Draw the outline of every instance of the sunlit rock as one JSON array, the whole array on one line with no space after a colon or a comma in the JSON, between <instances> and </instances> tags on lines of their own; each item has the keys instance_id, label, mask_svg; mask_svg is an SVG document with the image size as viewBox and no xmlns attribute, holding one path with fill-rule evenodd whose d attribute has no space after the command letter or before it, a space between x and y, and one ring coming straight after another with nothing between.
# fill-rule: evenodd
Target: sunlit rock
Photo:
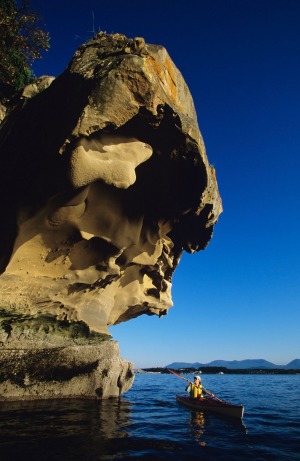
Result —
<instances>
[{"instance_id":1,"label":"sunlit rock","mask_svg":"<svg viewBox=\"0 0 300 461\"><path fill-rule=\"evenodd\" d=\"M49 347L94 344L108 337L108 327L143 314L164 316L172 305L171 287L173 274L183 251L194 252L204 249L211 239L213 227L222 209L214 168L208 162L191 95L182 76L163 47L146 44L142 38L129 39L122 35L99 33L96 37L79 48L65 72L55 79L46 76L24 89L19 99L5 111L0 129L0 190L2 201L2 224L0 230L0 303L1 311L0 340L5 347Z\"/></svg>"}]
</instances>

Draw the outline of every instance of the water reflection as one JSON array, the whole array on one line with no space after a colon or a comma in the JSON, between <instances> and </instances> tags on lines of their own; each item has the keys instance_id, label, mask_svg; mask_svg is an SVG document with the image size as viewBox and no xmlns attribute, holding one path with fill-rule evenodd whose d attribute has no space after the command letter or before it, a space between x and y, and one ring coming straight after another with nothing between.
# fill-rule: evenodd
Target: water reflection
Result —
<instances>
[{"instance_id":1,"label":"water reflection","mask_svg":"<svg viewBox=\"0 0 300 461\"><path fill-rule=\"evenodd\" d=\"M123 450L129 435L128 431L132 423L131 418L131 403L120 398L111 400L100 401L88 400L69 400L22 402L6 402L0 404L0 457L1 461L11 460L15 461L24 460L24 456L31 461L80 460L85 459L88 453L89 459L101 459L104 455L113 460L116 454Z\"/></svg>"},{"instance_id":2,"label":"water reflection","mask_svg":"<svg viewBox=\"0 0 300 461\"><path fill-rule=\"evenodd\" d=\"M192 437L200 447L204 447L210 445L211 437L211 433L228 434L228 437L243 440L245 441L245 434L247 434L247 429L242 419L234 418L229 418L223 415L215 414L207 412L196 412L192 411L190 418L190 425Z\"/></svg>"},{"instance_id":3,"label":"water reflection","mask_svg":"<svg viewBox=\"0 0 300 461\"><path fill-rule=\"evenodd\" d=\"M205 416L203 412L192 412L191 415L191 420L190 425L191 423L192 433L193 437L200 446L206 446L206 441L204 440L205 426Z\"/></svg>"}]
</instances>

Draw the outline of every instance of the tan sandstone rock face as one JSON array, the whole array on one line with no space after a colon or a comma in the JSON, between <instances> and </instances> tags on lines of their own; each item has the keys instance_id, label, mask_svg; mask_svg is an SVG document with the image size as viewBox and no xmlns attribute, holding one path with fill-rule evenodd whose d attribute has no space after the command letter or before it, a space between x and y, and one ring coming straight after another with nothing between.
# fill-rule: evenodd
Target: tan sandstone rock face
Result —
<instances>
[{"instance_id":1,"label":"tan sandstone rock face","mask_svg":"<svg viewBox=\"0 0 300 461\"><path fill-rule=\"evenodd\" d=\"M3 207L0 234L0 303L1 313L0 340L4 346L15 347L28 343L41 347L94 344L108 332L108 327L143 314L165 315L172 304L171 289L172 276L183 251L194 252L205 248L211 238L213 226L222 210L214 169L208 163L191 95L182 76L163 47L145 44L142 38L130 39L118 34L112 35L101 33L79 48L65 72L55 79L46 77L26 88L14 108L7 111L0 127L0 189Z\"/></svg>"}]
</instances>

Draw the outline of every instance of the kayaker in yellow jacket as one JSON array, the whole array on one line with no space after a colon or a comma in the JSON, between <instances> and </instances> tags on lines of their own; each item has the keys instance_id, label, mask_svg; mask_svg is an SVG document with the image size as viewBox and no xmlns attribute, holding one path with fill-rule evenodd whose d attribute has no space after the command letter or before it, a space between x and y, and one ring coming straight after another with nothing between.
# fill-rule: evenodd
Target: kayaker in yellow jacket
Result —
<instances>
[{"instance_id":1,"label":"kayaker in yellow jacket","mask_svg":"<svg viewBox=\"0 0 300 461\"><path fill-rule=\"evenodd\" d=\"M189 392L191 398L199 398L201 399L206 392L202 385L201 379L200 376L195 376L194 379L194 383L189 383L185 390L188 392Z\"/></svg>"}]
</instances>

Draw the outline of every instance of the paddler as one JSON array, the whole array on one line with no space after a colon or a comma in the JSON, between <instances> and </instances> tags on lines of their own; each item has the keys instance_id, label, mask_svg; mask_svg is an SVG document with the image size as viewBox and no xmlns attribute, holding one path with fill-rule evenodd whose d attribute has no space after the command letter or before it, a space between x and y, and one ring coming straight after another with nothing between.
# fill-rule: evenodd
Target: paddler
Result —
<instances>
[{"instance_id":1,"label":"paddler","mask_svg":"<svg viewBox=\"0 0 300 461\"><path fill-rule=\"evenodd\" d=\"M205 394L207 393L205 389L203 388L201 380L201 377L197 375L198 376L194 376L194 383L190 382L186 388L185 390L189 393L191 398L196 398L200 399L203 398L203 394Z\"/></svg>"}]
</instances>

